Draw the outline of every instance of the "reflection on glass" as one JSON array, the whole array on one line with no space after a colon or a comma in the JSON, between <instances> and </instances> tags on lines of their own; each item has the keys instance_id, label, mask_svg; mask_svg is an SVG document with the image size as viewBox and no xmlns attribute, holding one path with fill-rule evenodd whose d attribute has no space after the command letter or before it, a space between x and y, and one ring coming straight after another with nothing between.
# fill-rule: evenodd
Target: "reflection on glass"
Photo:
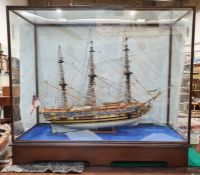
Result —
<instances>
[{"instance_id":1,"label":"reflection on glass","mask_svg":"<svg viewBox=\"0 0 200 175\"><path fill-rule=\"evenodd\" d=\"M13 111L14 116L19 116L26 132L19 134L17 140L22 141L36 140L51 141L132 141L181 142L186 141L188 124L191 57L185 55L185 42L191 42L192 14L189 10L155 11L149 10L75 10L56 9L52 10L16 10L10 13L10 20L13 25L15 36L11 41L11 51L18 56L19 60L17 64L20 68L18 78L20 97L17 105L20 112ZM15 71L13 71L13 86L15 79ZM15 122L15 131L18 127ZM26 21L19 16L25 17Z\"/></svg>"}]
</instances>

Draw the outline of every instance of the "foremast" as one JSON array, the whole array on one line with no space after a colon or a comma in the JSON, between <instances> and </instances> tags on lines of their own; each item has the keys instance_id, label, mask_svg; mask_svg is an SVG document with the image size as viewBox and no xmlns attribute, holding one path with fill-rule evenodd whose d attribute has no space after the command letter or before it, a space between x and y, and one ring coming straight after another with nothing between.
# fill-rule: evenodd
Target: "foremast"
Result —
<instances>
[{"instance_id":1,"label":"foremast","mask_svg":"<svg viewBox=\"0 0 200 175\"><path fill-rule=\"evenodd\" d=\"M88 85L87 94L86 105L93 106L97 105L96 104L95 86L95 79L96 75L95 73L94 58L94 52L95 52L93 48L93 40L91 40L90 43L90 47L89 54L90 52L89 59L89 65L88 63L89 71L89 75L88 73L89 81Z\"/></svg>"},{"instance_id":2,"label":"foremast","mask_svg":"<svg viewBox=\"0 0 200 175\"><path fill-rule=\"evenodd\" d=\"M131 76L132 72L130 70L130 65L129 56L128 52L129 54L128 41L128 37L126 37L125 40L124 49L123 51L125 52L124 67L124 74L126 79L125 82L125 102L129 103L129 101L130 103L132 98L131 95Z\"/></svg>"},{"instance_id":3,"label":"foremast","mask_svg":"<svg viewBox=\"0 0 200 175\"><path fill-rule=\"evenodd\" d=\"M67 99L66 88L67 84L66 84L64 75L63 64L64 63L62 54L61 50L61 46L58 46L58 58L59 70L60 76L59 85L61 89L60 94L61 92L61 98L60 107L66 108L67 106Z\"/></svg>"}]
</instances>

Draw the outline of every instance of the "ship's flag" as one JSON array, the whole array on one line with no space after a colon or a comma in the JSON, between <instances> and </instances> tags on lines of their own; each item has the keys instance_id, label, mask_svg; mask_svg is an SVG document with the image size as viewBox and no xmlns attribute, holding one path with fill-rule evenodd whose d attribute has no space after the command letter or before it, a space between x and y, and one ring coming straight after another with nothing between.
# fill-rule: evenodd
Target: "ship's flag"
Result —
<instances>
[{"instance_id":1,"label":"ship's flag","mask_svg":"<svg viewBox=\"0 0 200 175\"><path fill-rule=\"evenodd\" d=\"M37 96L33 95L32 100L32 104L34 107L38 107L40 104L40 102Z\"/></svg>"},{"instance_id":2,"label":"ship's flag","mask_svg":"<svg viewBox=\"0 0 200 175\"><path fill-rule=\"evenodd\" d=\"M32 114L37 107L41 104L40 101L36 95L33 95L32 100L32 111L31 109L30 116Z\"/></svg>"}]
</instances>

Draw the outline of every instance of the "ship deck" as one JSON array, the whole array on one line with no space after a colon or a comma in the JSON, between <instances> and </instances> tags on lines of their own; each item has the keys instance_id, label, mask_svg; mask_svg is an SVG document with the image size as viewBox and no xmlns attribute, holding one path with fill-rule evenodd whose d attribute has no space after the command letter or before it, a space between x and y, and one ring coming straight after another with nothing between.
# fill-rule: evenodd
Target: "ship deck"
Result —
<instances>
[{"instance_id":1,"label":"ship deck","mask_svg":"<svg viewBox=\"0 0 200 175\"><path fill-rule=\"evenodd\" d=\"M26 132L21 136L17 139L20 141L95 141L99 140L106 141L152 141L163 142L161 141L168 142L179 142L184 141L184 138L174 130L168 126L166 125L146 124L142 124L130 126L125 126L115 127L115 133L96 133L93 131L89 130L75 131L71 131L64 133L52 133L52 128L51 124L47 124L42 123L44 124L39 124L35 126Z\"/></svg>"}]
</instances>

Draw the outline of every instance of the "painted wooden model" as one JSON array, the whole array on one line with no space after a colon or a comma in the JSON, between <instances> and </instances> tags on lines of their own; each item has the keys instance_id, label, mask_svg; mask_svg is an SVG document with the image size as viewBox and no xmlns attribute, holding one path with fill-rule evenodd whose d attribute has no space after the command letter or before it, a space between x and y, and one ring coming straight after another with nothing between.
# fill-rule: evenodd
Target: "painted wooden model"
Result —
<instances>
[{"instance_id":1,"label":"painted wooden model","mask_svg":"<svg viewBox=\"0 0 200 175\"><path fill-rule=\"evenodd\" d=\"M129 58L128 37L126 37L124 47L124 75L126 80L125 83L125 92L124 101L108 103L104 103L99 106L96 104L95 85L96 87L95 80L99 76L95 74L94 58L94 54L93 41L90 41L90 45L89 68L89 72L88 76L89 78L89 82L86 95L82 95L81 92L77 92L85 98L85 105L81 106L69 106L67 102L67 96L72 94L67 93L67 84L65 81L63 66L64 61L62 55L61 51L61 47L59 45L58 52L58 60L60 75L60 83L59 83L61 95L62 106L58 108L42 108L41 113L45 116L46 120L52 123L60 123L65 124L69 127L76 128L85 128L90 129L110 127L125 125L129 125L135 122L137 118L138 118L149 112L152 107L152 101L156 99L161 93L159 92L155 95L151 97L148 101L144 102L140 102L135 99L131 97L131 77L132 73L130 69Z\"/></svg>"}]
</instances>

